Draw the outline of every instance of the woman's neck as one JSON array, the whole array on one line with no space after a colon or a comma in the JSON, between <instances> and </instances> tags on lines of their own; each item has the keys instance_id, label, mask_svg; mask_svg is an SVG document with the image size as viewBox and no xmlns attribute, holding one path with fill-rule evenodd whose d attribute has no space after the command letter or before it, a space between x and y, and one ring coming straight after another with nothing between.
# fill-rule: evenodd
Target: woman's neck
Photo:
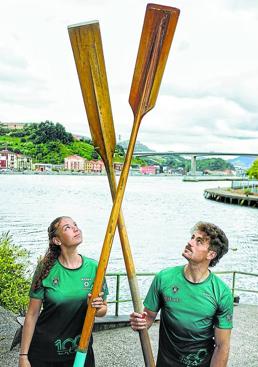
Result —
<instances>
[{"instance_id":1,"label":"woman's neck","mask_svg":"<svg viewBox=\"0 0 258 367\"><path fill-rule=\"evenodd\" d=\"M82 259L80 255L76 252L70 253L63 253L63 252L59 255L58 259L61 264L67 268L71 269L75 269L80 267L82 263Z\"/></svg>"}]
</instances>

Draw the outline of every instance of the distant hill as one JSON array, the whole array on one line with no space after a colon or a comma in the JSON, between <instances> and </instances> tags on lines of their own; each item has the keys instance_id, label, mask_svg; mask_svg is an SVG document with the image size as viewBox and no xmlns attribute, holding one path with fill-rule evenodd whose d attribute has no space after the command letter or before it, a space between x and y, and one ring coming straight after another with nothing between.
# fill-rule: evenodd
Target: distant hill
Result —
<instances>
[{"instance_id":1,"label":"distant hill","mask_svg":"<svg viewBox=\"0 0 258 367\"><path fill-rule=\"evenodd\" d=\"M240 167L244 169L246 169L250 168L253 162L257 159L258 159L258 155L257 157L245 156L240 156L233 159L229 159L228 161L236 167Z\"/></svg>"},{"instance_id":2,"label":"distant hill","mask_svg":"<svg viewBox=\"0 0 258 367\"><path fill-rule=\"evenodd\" d=\"M147 152L145 153L151 152L155 152L155 150L150 149L150 148L143 144L139 142L136 142L134 151L137 152ZM118 142L117 144L121 146L125 149L127 149L128 148L129 140L125 140L125 141Z\"/></svg>"}]
</instances>

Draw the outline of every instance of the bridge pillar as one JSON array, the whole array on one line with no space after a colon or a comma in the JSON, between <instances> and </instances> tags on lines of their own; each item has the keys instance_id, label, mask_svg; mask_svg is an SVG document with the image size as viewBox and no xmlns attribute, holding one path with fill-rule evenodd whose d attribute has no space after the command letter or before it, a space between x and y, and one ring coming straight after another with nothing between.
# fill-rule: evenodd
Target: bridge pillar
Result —
<instances>
[{"instance_id":1,"label":"bridge pillar","mask_svg":"<svg viewBox=\"0 0 258 367\"><path fill-rule=\"evenodd\" d=\"M191 160L191 175L194 176L196 175L196 160L197 156L196 155L192 155Z\"/></svg>"}]
</instances>

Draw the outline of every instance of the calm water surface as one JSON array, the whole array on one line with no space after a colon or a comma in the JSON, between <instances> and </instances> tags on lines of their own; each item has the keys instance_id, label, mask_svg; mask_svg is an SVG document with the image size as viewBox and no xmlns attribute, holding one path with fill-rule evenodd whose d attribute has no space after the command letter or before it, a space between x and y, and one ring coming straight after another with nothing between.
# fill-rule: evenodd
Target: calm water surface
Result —
<instances>
[{"instance_id":1,"label":"calm water surface","mask_svg":"<svg viewBox=\"0 0 258 367\"><path fill-rule=\"evenodd\" d=\"M123 210L137 272L156 272L163 268L185 262L181 255L183 249L190 235L190 230L196 222L200 220L213 222L221 227L229 237L230 245L230 250L216 267L216 271L235 270L257 273L258 253L258 209L223 204L204 199L203 192L205 188L223 186L230 186L229 182L206 182L196 183L182 182L181 177L154 177L130 176L128 182L123 203ZM111 208L111 200L106 176L87 176L1 175L0 180L1 185L0 232L10 231L15 243L29 250L31 255L31 262L34 266L39 255L44 253L47 247L47 228L52 219L61 215L67 215L73 217L83 231L84 241L80 248L81 253L98 260L100 253ZM119 242L116 235L107 271L124 271L124 264ZM243 279L239 277L241 283L257 289L257 278ZM241 300L258 303L258 297L251 294L241 294ZM140 281L141 290L144 295L150 281L145 279Z\"/></svg>"}]
</instances>

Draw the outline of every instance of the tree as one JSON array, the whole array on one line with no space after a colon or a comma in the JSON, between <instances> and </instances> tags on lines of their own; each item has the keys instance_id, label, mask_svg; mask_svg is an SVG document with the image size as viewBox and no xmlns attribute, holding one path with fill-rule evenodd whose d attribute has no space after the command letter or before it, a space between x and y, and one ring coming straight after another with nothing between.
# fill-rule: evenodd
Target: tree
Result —
<instances>
[{"instance_id":1,"label":"tree","mask_svg":"<svg viewBox=\"0 0 258 367\"><path fill-rule=\"evenodd\" d=\"M250 178L258 179L258 159L256 159L253 163L251 167L247 170L247 173Z\"/></svg>"},{"instance_id":2,"label":"tree","mask_svg":"<svg viewBox=\"0 0 258 367\"><path fill-rule=\"evenodd\" d=\"M73 137L71 133L66 132L65 128L59 123L54 124L53 122L46 120L48 121L42 122L39 124L32 124L32 126L28 127L26 125L26 131L29 135L29 140L30 140L35 144L48 143L46 142L53 141L59 141L63 143L64 144L68 144L74 141Z\"/></svg>"},{"instance_id":3,"label":"tree","mask_svg":"<svg viewBox=\"0 0 258 367\"><path fill-rule=\"evenodd\" d=\"M31 282L28 270L28 259L29 255L27 251L13 244L12 238L8 232L0 236L0 270L1 268L0 277L0 305L5 308L17 314L24 315L29 299L28 295Z\"/></svg>"},{"instance_id":4,"label":"tree","mask_svg":"<svg viewBox=\"0 0 258 367\"><path fill-rule=\"evenodd\" d=\"M9 130L4 124L0 122L0 135L4 135L8 133L9 131Z\"/></svg>"},{"instance_id":5,"label":"tree","mask_svg":"<svg viewBox=\"0 0 258 367\"><path fill-rule=\"evenodd\" d=\"M122 146L118 144L117 144L115 148L115 153L122 157L126 156L125 155L125 152L123 146Z\"/></svg>"},{"instance_id":6,"label":"tree","mask_svg":"<svg viewBox=\"0 0 258 367\"><path fill-rule=\"evenodd\" d=\"M93 150L91 155L91 159L94 160L98 160L99 159L99 155L96 150Z\"/></svg>"}]
</instances>

